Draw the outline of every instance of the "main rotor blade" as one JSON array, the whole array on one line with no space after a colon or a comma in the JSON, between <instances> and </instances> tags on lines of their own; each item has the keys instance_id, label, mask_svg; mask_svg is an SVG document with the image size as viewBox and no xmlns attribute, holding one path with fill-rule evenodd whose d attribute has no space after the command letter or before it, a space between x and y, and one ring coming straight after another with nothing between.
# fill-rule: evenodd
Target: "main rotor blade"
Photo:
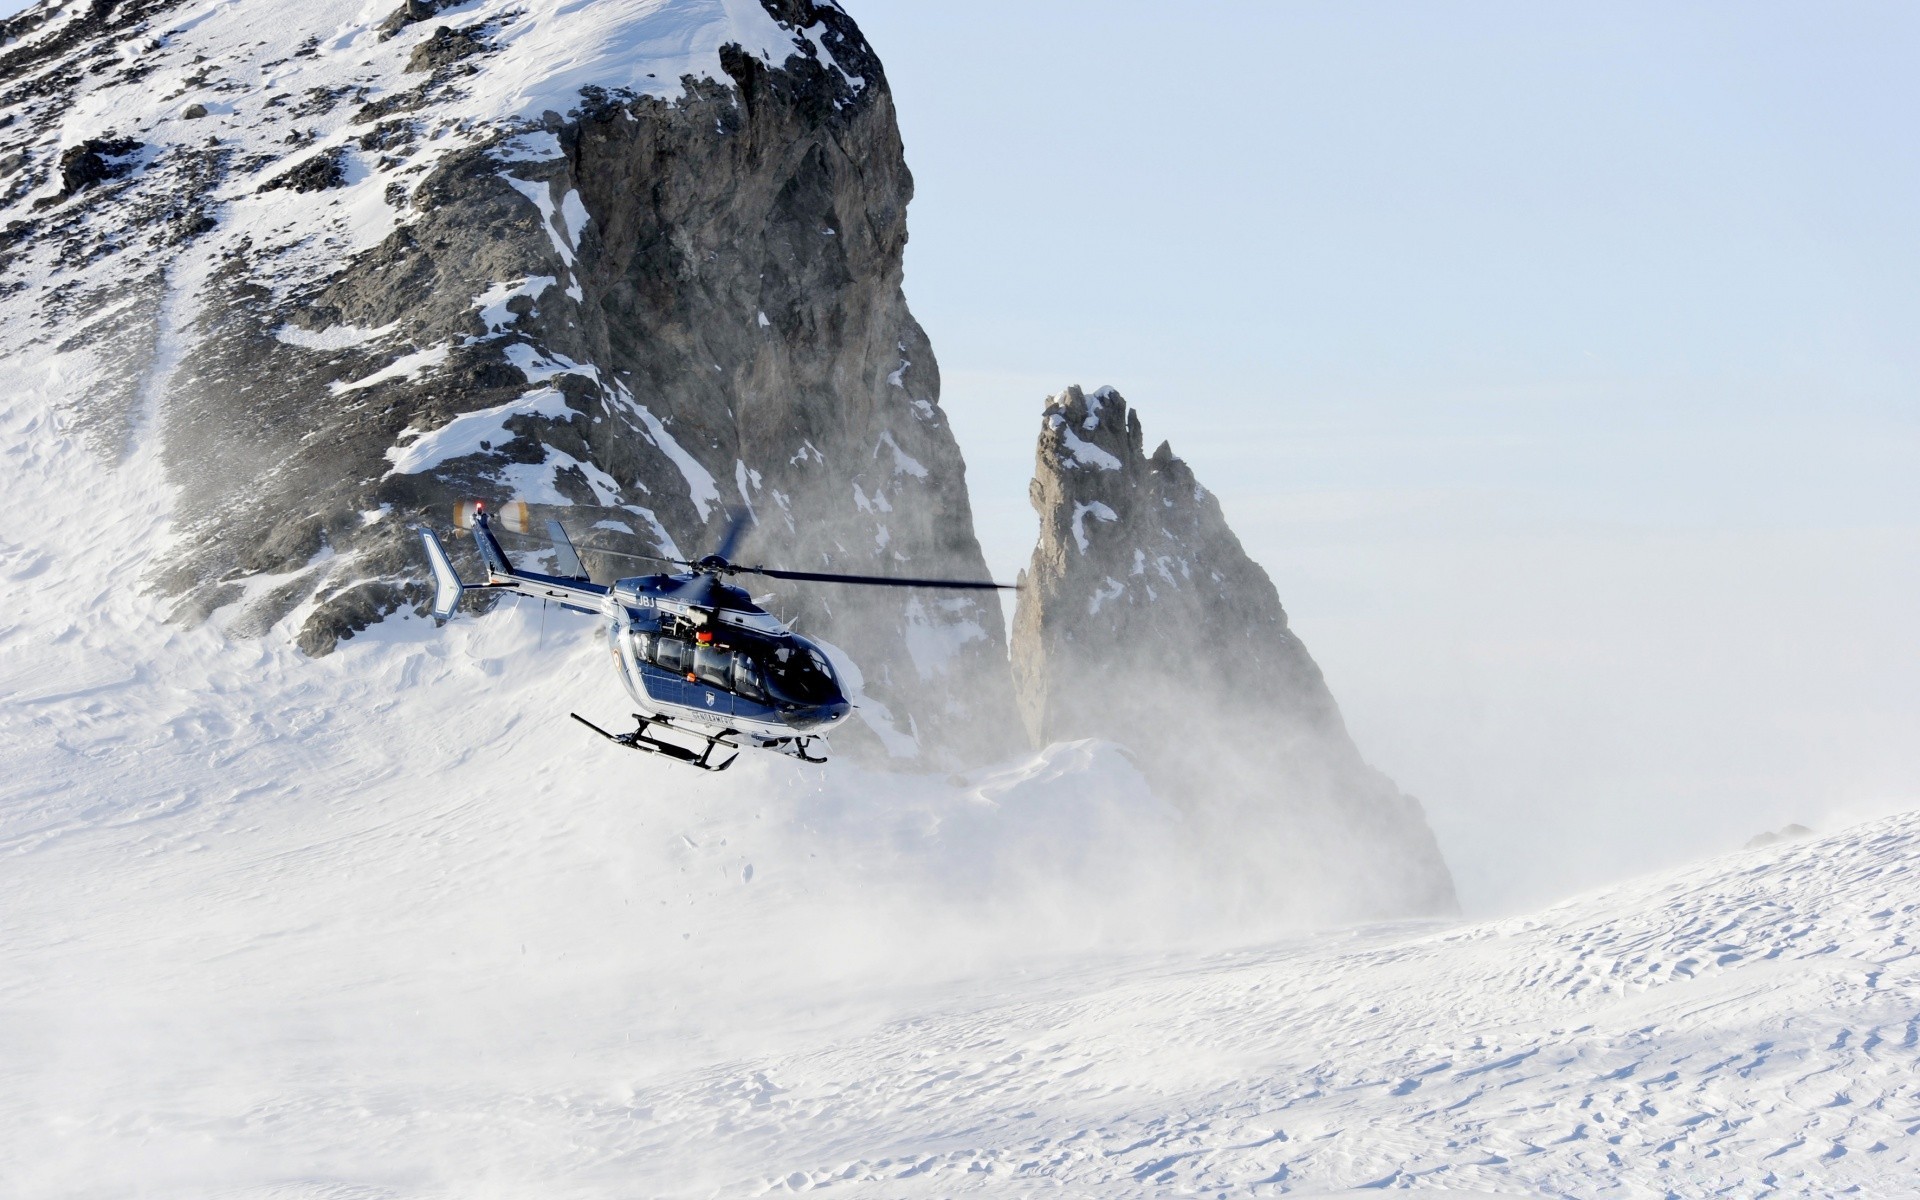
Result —
<instances>
[{"instance_id":1,"label":"main rotor blade","mask_svg":"<svg viewBox=\"0 0 1920 1200\"><path fill-rule=\"evenodd\" d=\"M632 560L663 563L685 568L693 566L692 561L658 555L653 555L619 551L592 545L576 547L580 552L604 555Z\"/></svg>"},{"instance_id":2,"label":"main rotor blade","mask_svg":"<svg viewBox=\"0 0 1920 1200\"><path fill-rule=\"evenodd\" d=\"M729 508L727 515L727 525L713 554L723 560L730 559L747 531L754 522L751 512L745 505Z\"/></svg>"},{"instance_id":3,"label":"main rotor blade","mask_svg":"<svg viewBox=\"0 0 1920 1200\"><path fill-rule=\"evenodd\" d=\"M735 572L755 574L778 579L860 585L975 590L1018 590L1019 586L988 581L904 578L795 571L758 567L737 566L730 569Z\"/></svg>"},{"instance_id":4,"label":"main rotor blade","mask_svg":"<svg viewBox=\"0 0 1920 1200\"><path fill-rule=\"evenodd\" d=\"M712 574L701 573L675 586L672 590L663 594L663 598L679 601L695 607L712 608L716 605L714 594L718 581Z\"/></svg>"},{"instance_id":5,"label":"main rotor blade","mask_svg":"<svg viewBox=\"0 0 1920 1200\"><path fill-rule=\"evenodd\" d=\"M580 548L582 553L592 553L633 560L663 563L683 567L689 567L693 564L687 560L661 556L617 551L588 545Z\"/></svg>"}]
</instances>

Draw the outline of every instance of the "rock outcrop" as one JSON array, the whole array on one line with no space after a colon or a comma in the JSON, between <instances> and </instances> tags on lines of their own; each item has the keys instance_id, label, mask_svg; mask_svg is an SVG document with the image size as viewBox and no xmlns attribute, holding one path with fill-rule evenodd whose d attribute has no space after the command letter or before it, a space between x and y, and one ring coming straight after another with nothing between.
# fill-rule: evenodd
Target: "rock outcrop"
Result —
<instances>
[{"instance_id":1,"label":"rock outcrop","mask_svg":"<svg viewBox=\"0 0 1920 1200\"><path fill-rule=\"evenodd\" d=\"M618 554L693 556L706 550L734 504L757 516L739 560L866 574L983 575L958 449L938 402L938 368L900 289L911 187L883 69L856 26L836 5L812 0L486 0L454 6L409 0L390 14L341 0L298 5L246 0L194 15L166 0L40 8L10 23L0 77L0 160L22 156L0 204L9 345L75 385L68 418L109 455L157 435L176 486L178 547L159 582L184 620L214 619L240 635L281 628L317 655L425 596L408 522L444 523L455 498L520 498L567 521L599 578L653 569ZM863 674L870 752L928 765L974 760L1016 741L1001 616L992 598L769 584L770 607L845 650Z\"/></svg>"},{"instance_id":2,"label":"rock outcrop","mask_svg":"<svg viewBox=\"0 0 1920 1200\"><path fill-rule=\"evenodd\" d=\"M1456 906L1450 878L1418 804L1361 760L1321 672L1289 624L1270 577L1243 550L1215 500L1165 442L1147 455L1139 417L1112 388L1087 394L1076 387L1048 399L1030 497L1040 517L1040 537L1018 602L1012 647L1014 674L1023 718L1035 743L1102 737L1132 750L1160 793L1187 812L1198 852L1216 863L1215 884L1242 894L1244 901L1328 918L1447 912Z\"/></svg>"}]
</instances>

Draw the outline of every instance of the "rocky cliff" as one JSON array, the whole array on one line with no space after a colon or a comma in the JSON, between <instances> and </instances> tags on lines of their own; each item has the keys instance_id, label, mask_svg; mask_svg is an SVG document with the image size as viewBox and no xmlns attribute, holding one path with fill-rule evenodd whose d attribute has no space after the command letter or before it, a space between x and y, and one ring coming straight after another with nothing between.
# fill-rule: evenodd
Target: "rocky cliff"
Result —
<instances>
[{"instance_id":1,"label":"rocky cliff","mask_svg":"<svg viewBox=\"0 0 1920 1200\"><path fill-rule=\"evenodd\" d=\"M1244 892L1248 902L1345 917L1449 911L1455 906L1451 880L1418 805L1361 760L1321 672L1289 624L1270 577L1243 550L1214 499L1164 441L1148 455L1139 417L1112 388L1085 394L1077 386L1047 400L1030 497L1040 517L1040 535L1016 610L1012 651L1018 698L1031 738L1038 743L1093 737L1116 741L1135 753L1157 788L1187 812L1196 847L1216 864L1218 885Z\"/></svg>"},{"instance_id":2,"label":"rocky cliff","mask_svg":"<svg viewBox=\"0 0 1920 1200\"><path fill-rule=\"evenodd\" d=\"M0 28L0 313L12 382L60 392L63 427L111 457L157 446L178 489L171 562L156 580L183 621L215 620L240 636L278 631L317 655L424 596L408 522L444 522L454 498L519 496L568 520L599 578L648 569L612 554L699 555L736 503L758 517L738 559L862 574L983 575L958 449L938 403L939 372L900 289L910 183L882 65L844 12L813 0L406 0L402 3L163 0L44 3ZM772 585L770 607L846 650L864 675L869 750L920 763L964 761L1005 746L1013 735L1002 621L992 598Z\"/></svg>"}]
</instances>

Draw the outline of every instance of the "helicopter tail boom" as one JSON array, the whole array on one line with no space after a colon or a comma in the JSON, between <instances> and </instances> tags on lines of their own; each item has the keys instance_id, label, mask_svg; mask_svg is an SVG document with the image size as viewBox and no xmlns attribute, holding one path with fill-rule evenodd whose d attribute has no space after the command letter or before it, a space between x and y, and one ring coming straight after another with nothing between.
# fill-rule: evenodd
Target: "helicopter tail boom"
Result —
<instances>
[{"instance_id":1,"label":"helicopter tail boom","mask_svg":"<svg viewBox=\"0 0 1920 1200\"><path fill-rule=\"evenodd\" d=\"M576 573L568 577L545 575L516 569L492 531L490 514L482 504L468 503L456 508L456 524L470 529L487 570L487 583L468 586L531 596L560 603L564 607L590 614L600 614L610 589L587 580L577 555L558 522L550 522L548 531L562 569ZM516 502L507 506L502 521L509 529L524 530L528 524L524 503Z\"/></svg>"},{"instance_id":2,"label":"helicopter tail boom","mask_svg":"<svg viewBox=\"0 0 1920 1200\"><path fill-rule=\"evenodd\" d=\"M470 528L482 559L487 569L490 583L515 577L516 572L492 531L490 520L485 510L476 507L466 526Z\"/></svg>"}]
</instances>

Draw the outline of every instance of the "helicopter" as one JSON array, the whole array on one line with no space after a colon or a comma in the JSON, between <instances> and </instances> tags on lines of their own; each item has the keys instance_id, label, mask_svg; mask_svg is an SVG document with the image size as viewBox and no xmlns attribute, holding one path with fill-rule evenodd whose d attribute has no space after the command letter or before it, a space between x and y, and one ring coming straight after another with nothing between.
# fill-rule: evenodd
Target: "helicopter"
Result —
<instances>
[{"instance_id":1,"label":"helicopter","mask_svg":"<svg viewBox=\"0 0 1920 1200\"><path fill-rule=\"evenodd\" d=\"M752 518L745 509L733 510L715 551L696 560L604 551L598 553L676 566L682 570L594 583L559 520L545 522L558 574L541 574L515 568L494 533L495 516L482 501L462 501L454 507L454 527L471 531L487 574L482 584L462 580L433 529L417 525L435 584L431 613L438 627L453 618L466 594L487 592L529 596L605 619L613 665L636 708L634 731L614 735L575 712L568 715L600 736L618 745L710 771L723 771L735 763L742 748L766 749L809 763L825 763L826 735L854 710L825 650L755 604L747 591L725 581L741 574L815 583L939 589L1016 590L1016 586L987 581L904 578L797 571L729 562ZM532 535L533 521L525 501L514 500L500 507L501 528Z\"/></svg>"}]
</instances>

